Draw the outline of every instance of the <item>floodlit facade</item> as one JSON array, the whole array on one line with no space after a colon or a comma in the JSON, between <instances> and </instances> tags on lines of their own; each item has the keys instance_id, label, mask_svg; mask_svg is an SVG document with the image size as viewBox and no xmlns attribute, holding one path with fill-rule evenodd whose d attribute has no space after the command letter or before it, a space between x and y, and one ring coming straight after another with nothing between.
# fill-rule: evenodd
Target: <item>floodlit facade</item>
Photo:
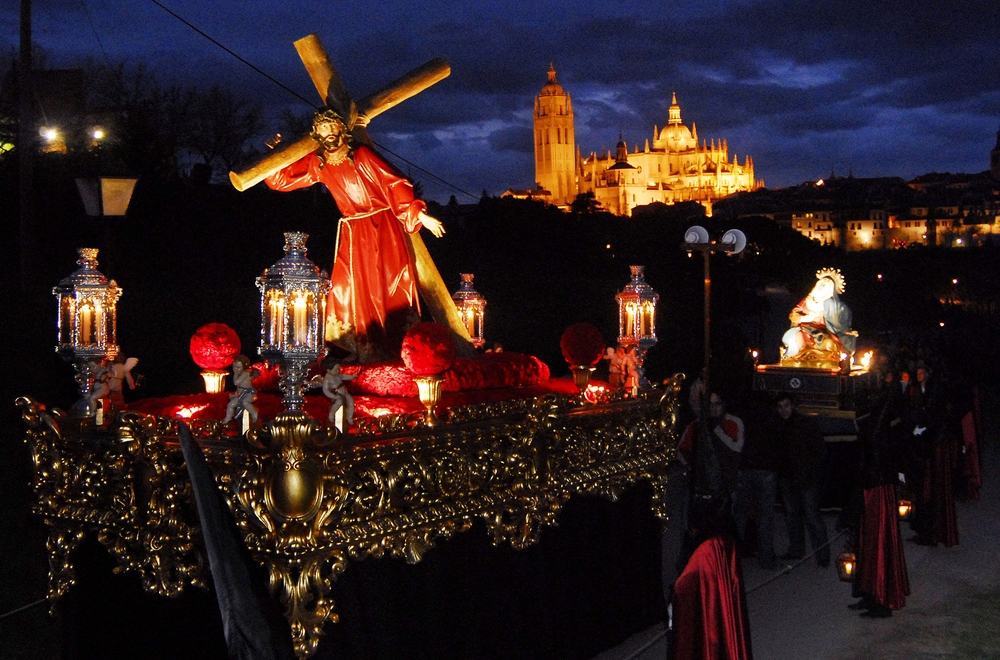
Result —
<instances>
[{"instance_id":1,"label":"floodlit facade","mask_svg":"<svg viewBox=\"0 0 1000 660\"><path fill-rule=\"evenodd\" d=\"M642 150L636 145L631 153L623 139L614 148L582 158L574 136L574 118L570 96L557 81L554 66L549 65L548 80L534 102L534 138L536 190L532 196L560 206L568 206L579 193L591 193L606 211L629 216L635 207L656 202L668 204L690 201L702 203L711 212L712 201L736 192L754 190L763 186L763 181L755 181L753 159L746 155L741 163L736 154L730 155L727 140L699 140L696 125L689 128L682 123L680 107L674 94L667 124L662 130L654 126L652 141L647 138Z\"/></svg>"},{"instance_id":2,"label":"floodlit facade","mask_svg":"<svg viewBox=\"0 0 1000 660\"><path fill-rule=\"evenodd\" d=\"M763 186L763 181L755 180L753 158L745 155L742 164L735 153L730 155L727 140L699 140L695 123L690 129L682 123L680 107L674 93L667 125L661 130L654 126L652 143L647 138L641 151L637 145L630 152L625 141L619 141L614 154L599 155L595 152L579 160L578 185L580 193L592 192L605 209L621 215L630 215L634 207L657 202L667 204L691 201L698 202L705 206L709 214L715 200L733 193L754 190Z\"/></svg>"},{"instance_id":3,"label":"floodlit facade","mask_svg":"<svg viewBox=\"0 0 1000 660\"><path fill-rule=\"evenodd\" d=\"M571 98L557 81L554 66L550 64L548 80L535 100L534 113L534 141L536 186L542 194L538 196L553 204L564 206L572 202L577 195L576 164L577 157L575 145L573 112Z\"/></svg>"}]
</instances>

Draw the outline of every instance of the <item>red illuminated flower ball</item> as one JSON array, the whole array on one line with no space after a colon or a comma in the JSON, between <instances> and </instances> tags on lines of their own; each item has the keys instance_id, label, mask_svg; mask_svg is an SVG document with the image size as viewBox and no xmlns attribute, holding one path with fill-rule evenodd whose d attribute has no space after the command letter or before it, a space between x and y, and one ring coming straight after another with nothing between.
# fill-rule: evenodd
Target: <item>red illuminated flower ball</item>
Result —
<instances>
[{"instance_id":1,"label":"red illuminated flower ball","mask_svg":"<svg viewBox=\"0 0 1000 660\"><path fill-rule=\"evenodd\" d=\"M233 329L222 323L209 323L199 328L191 338L190 343L190 353L195 363L204 370L225 370L231 365L235 357L240 354L241 344L239 337Z\"/></svg>"},{"instance_id":2,"label":"red illuminated flower ball","mask_svg":"<svg viewBox=\"0 0 1000 660\"><path fill-rule=\"evenodd\" d=\"M584 322L569 326L562 335L560 341L560 346L564 359L572 366L593 366L600 360L604 352L605 344L603 336L598 328L592 324Z\"/></svg>"},{"instance_id":3,"label":"red illuminated flower ball","mask_svg":"<svg viewBox=\"0 0 1000 660\"><path fill-rule=\"evenodd\" d=\"M409 371L416 376L429 376L442 374L452 365L456 356L455 342L451 331L444 325L433 322L421 322L410 328L403 340L401 354L402 360Z\"/></svg>"}]
</instances>

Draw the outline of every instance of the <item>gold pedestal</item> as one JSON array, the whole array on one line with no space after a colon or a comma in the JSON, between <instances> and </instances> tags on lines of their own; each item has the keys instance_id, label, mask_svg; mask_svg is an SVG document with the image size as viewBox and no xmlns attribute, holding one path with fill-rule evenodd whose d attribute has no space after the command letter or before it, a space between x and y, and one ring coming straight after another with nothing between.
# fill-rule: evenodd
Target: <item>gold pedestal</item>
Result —
<instances>
[{"instance_id":1,"label":"gold pedestal","mask_svg":"<svg viewBox=\"0 0 1000 660\"><path fill-rule=\"evenodd\" d=\"M592 373L595 371L595 367L589 366L576 365L571 367L575 385L583 392L588 388Z\"/></svg>"},{"instance_id":2,"label":"gold pedestal","mask_svg":"<svg viewBox=\"0 0 1000 660\"><path fill-rule=\"evenodd\" d=\"M206 393L221 393L225 388L226 377L228 372L224 371L208 370L205 370L200 373L204 380Z\"/></svg>"},{"instance_id":3,"label":"gold pedestal","mask_svg":"<svg viewBox=\"0 0 1000 660\"><path fill-rule=\"evenodd\" d=\"M437 405L439 401L441 392L441 386L444 379L439 376L423 376L421 377L414 377L414 381L417 385L419 398L421 402L427 410L425 420L427 426L432 427L437 426L438 420L433 410Z\"/></svg>"}]
</instances>

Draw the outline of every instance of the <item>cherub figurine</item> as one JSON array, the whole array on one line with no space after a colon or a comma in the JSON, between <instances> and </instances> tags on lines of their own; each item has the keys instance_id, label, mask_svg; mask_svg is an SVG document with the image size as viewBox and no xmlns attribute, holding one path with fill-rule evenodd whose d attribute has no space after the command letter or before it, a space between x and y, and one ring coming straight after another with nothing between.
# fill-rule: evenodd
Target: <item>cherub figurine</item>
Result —
<instances>
[{"instance_id":1,"label":"cherub figurine","mask_svg":"<svg viewBox=\"0 0 1000 660\"><path fill-rule=\"evenodd\" d=\"M241 413L249 414L251 421L255 423L258 419L258 414L253 404L256 397L256 391L252 381L260 375L258 370L251 368L249 357L240 354L232 363L233 381L237 391L231 395L226 414L222 424L227 424Z\"/></svg>"},{"instance_id":2,"label":"cherub figurine","mask_svg":"<svg viewBox=\"0 0 1000 660\"><path fill-rule=\"evenodd\" d=\"M86 413L89 417L95 415L100 404L101 399L108 398L110 391L110 380L112 372L112 366L108 359L103 359L99 362L93 363L96 367L94 374L94 382L89 396L86 400L79 402L79 405L86 404Z\"/></svg>"},{"instance_id":3,"label":"cherub figurine","mask_svg":"<svg viewBox=\"0 0 1000 660\"><path fill-rule=\"evenodd\" d=\"M625 387L627 391L631 392L633 396L637 395L643 373L643 369L639 366L636 354L636 346L630 345L625 351L623 369L625 376Z\"/></svg>"},{"instance_id":4,"label":"cherub figurine","mask_svg":"<svg viewBox=\"0 0 1000 660\"><path fill-rule=\"evenodd\" d=\"M344 407L344 420L347 425L353 425L354 420L355 404L353 398L346 389L346 382L355 379L358 375L350 374L344 374L340 372L340 363L328 359L326 373L322 381L322 393L331 400L331 406L329 412L329 423L335 423L337 412Z\"/></svg>"},{"instance_id":5,"label":"cherub figurine","mask_svg":"<svg viewBox=\"0 0 1000 660\"><path fill-rule=\"evenodd\" d=\"M134 390L138 385L131 372L134 367L138 364L138 359L134 357L126 358L121 354L116 355L108 370L108 383L110 403L114 406L121 406L124 404L123 391L123 384L127 383L130 389Z\"/></svg>"},{"instance_id":6,"label":"cherub figurine","mask_svg":"<svg viewBox=\"0 0 1000 660\"><path fill-rule=\"evenodd\" d=\"M609 360L609 386L613 389L621 389L625 382L626 360L626 353L624 348L620 345L616 348L607 347L603 359Z\"/></svg>"}]
</instances>

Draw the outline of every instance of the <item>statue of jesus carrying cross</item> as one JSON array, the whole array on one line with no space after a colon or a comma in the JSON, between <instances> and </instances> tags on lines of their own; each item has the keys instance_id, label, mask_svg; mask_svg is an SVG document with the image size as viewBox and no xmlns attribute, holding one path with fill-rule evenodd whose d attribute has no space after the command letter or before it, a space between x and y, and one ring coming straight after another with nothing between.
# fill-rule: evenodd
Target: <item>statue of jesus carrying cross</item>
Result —
<instances>
[{"instance_id":1,"label":"statue of jesus carrying cross","mask_svg":"<svg viewBox=\"0 0 1000 660\"><path fill-rule=\"evenodd\" d=\"M365 126L370 118L448 75L448 66L435 59L356 105L348 96L317 38L313 34L294 44L328 107L315 115L312 132L244 173L231 173L231 180L240 191L263 179L273 190L290 191L322 182L333 196L341 214L327 310L326 340L355 353L362 362L397 358L405 332L419 317L419 289L436 320L449 326L458 337L469 342L467 331L417 232L423 226L439 238L445 232L441 222L427 214L425 202L414 198L413 185L370 148Z\"/></svg>"}]
</instances>

